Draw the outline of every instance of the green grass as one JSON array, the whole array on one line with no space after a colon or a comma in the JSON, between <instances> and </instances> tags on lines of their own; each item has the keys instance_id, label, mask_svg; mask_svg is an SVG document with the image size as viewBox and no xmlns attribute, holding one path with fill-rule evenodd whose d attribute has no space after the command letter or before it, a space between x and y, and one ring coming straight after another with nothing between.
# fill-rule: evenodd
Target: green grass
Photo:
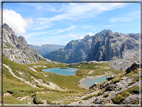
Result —
<instances>
[{"instance_id":1,"label":"green grass","mask_svg":"<svg viewBox=\"0 0 142 107\"><path fill-rule=\"evenodd\" d=\"M113 98L112 99L113 103L116 104L121 104L123 100L124 102L125 98L126 97L121 96L123 95L117 94L119 95Z\"/></svg>"},{"instance_id":2,"label":"green grass","mask_svg":"<svg viewBox=\"0 0 142 107\"><path fill-rule=\"evenodd\" d=\"M15 80L9 79L5 77L3 77L3 92L7 92L7 91L11 92L14 97L22 97L32 94L30 93L34 93L38 91L41 91L43 89L34 88L27 84L23 82L18 80L17 82L15 78Z\"/></svg>"},{"instance_id":3,"label":"green grass","mask_svg":"<svg viewBox=\"0 0 142 107\"><path fill-rule=\"evenodd\" d=\"M131 71L130 73L123 75L128 77L131 78L137 73L139 73L139 67L137 70Z\"/></svg>"},{"instance_id":4,"label":"green grass","mask_svg":"<svg viewBox=\"0 0 142 107\"><path fill-rule=\"evenodd\" d=\"M91 98L95 96L96 98L97 94L93 94L91 95L90 95L82 99L83 100L89 100L87 99Z\"/></svg>"},{"instance_id":5,"label":"green grass","mask_svg":"<svg viewBox=\"0 0 142 107\"><path fill-rule=\"evenodd\" d=\"M130 85L140 80L139 76L136 76L129 85Z\"/></svg>"},{"instance_id":6,"label":"green grass","mask_svg":"<svg viewBox=\"0 0 142 107\"><path fill-rule=\"evenodd\" d=\"M137 85L134 86L126 90L128 91L128 92L132 94L139 94L139 88L141 88Z\"/></svg>"},{"instance_id":7,"label":"green grass","mask_svg":"<svg viewBox=\"0 0 142 107\"><path fill-rule=\"evenodd\" d=\"M64 93L56 92L52 93L54 92L50 92L48 93L36 93L35 100L35 101L37 104L41 104L42 100L46 100L46 101L48 104L52 104L52 101L56 101L54 100L59 101L63 100L63 103L66 103L66 100L70 98L71 99L73 100L75 95L72 93Z\"/></svg>"},{"instance_id":8,"label":"green grass","mask_svg":"<svg viewBox=\"0 0 142 107\"><path fill-rule=\"evenodd\" d=\"M83 64L78 64L72 67L75 67L79 69L76 73L77 76L84 76L82 75L90 76L94 76L103 75L107 72L110 72L111 70L111 73L116 74L122 73L125 71L118 70L114 70L110 68L106 69L106 67L110 67L110 63L103 63L89 64L81 63ZM92 70L95 71L91 74L88 74L89 70L90 71ZM110 75L112 74L107 74Z\"/></svg>"},{"instance_id":9,"label":"green grass","mask_svg":"<svg viewBox=\"0 0 142 107\"><path fill-rule=\"evenodd\" d=\"M109 96L109 92L104 95L102 96L105 98Z\"/></svg>"},{"instance_id":10,"label":"green grass","mask_svg":"<svg viewBox=\"0 0 142 107\"><path fill-rule=\"evenodd\" d=\"M3 63L7 65L11 68L13 73L17 76L23 78L18 72L15 71L19 71L22 72L25 74L26 78L24 78L27 81L31 81L29 82L35 81L30 77L32 76L37 79L42 79L44 83L50 82L54 83L60 87L64 89L68 89L67 91L63 91L51 89L41 86L37 83L35 83L36 85L40 87L41 88L34 88L18 79L17 79L10 74L7 68L4 67L3 70L3 92L7 92L8 91L13 94L12 95L14 98L19 97L23 97L29 95L29 96L37 92L38 91L47 92L52 93L52 97L58 99L60 99L57 97L72 96L77 96L85 92L86 92L86 90L79 87L78 84L78 82L83 78L75 75L63 76L65 75L60 75L48 72L42 72L41 70L46 68L39 68L36 69L38 73L37 73L33 71L28 68L30 65L31 67L34 65L44 65L48 68L57 67L64 67L64 65L62 64L57 65L55 64L41 63L43 62L31 64L21 64L15 63L11 61L4 57L3 59ZM4 102L7 103L11 104L14 102L10 102L10 99L9 102L5 99L4 98ZM73 99L70 101L67 100L62 103L68 103L75 99ZM43 74L48 75L48 77L44 77L44 75L39 72L45 73ZM35 100L38 101L39 101L37 97ZM47 102L50 102L48 99L47 100ZM42 102L38 102L36 103L40 103ZM42 88L44 89L39 89ZM64 96L61 95L63 94ZM14 103L16 104L15 101ZM52 100L54 100L53 98ZM38 97L38 94L37 95Z\"/></svg>"},{"instance_id":11,"label":"green grass","mask_svg":"<svg viewBox=\"0 0 142 107\"><path fill-rule=\"evenodd\" d=\"M25 104L25 103L17 99L16 97L12 96L4 96L3 99L3 104Z\"/></svg>"}]
</instances>

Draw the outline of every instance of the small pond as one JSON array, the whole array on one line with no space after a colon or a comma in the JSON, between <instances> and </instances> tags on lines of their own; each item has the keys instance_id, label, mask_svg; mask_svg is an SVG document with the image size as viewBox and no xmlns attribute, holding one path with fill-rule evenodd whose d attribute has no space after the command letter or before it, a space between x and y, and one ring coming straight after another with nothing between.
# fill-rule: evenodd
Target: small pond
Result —
<instances>
[{"instance_id":1,"label":"small pond","mask_svg":"<svg viewBox=\"0 0 142 107\"><path fill-rule=\"evenodd\" d=\"M70 68L68 67L64 69L62 69L59 67L57 68L53 68L45 69L41 70L45 72L50 72L62 75L75 75L76 73L75 72L79 69L74 68Z\"/></svg>"},{"instance_id":2,"label":"small pond","mask_svg":"<svg viewBox=\"0 0 142 107\"><path fill-rule=\"evenodd\" d=\"M110 77L108 76L100 76L102 77L98 77L86 78L85 79L81 81L80 85L82 88L89 89L89 87L93 85L95 83L104 82L105 81L107 77Z\"/></svg>"}]
</instances>

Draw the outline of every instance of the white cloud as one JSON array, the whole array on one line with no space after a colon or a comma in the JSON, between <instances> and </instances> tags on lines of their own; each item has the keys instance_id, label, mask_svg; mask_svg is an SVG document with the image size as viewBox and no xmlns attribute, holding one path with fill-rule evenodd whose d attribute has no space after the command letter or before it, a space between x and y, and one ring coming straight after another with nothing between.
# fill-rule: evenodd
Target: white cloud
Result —
<instances>
[{"instance_id":1,"label":"white cloud","mask_svg":"<svg viewBox=\"0 0 142 107\"><path fill-rule=\"evenodd\" d=\"M83 39L85 37L81 36L79 37L77 38L79 39Z\"/></svg>"},{"instance_id":2,"label":"white cloud","mask_svg":"<svg viewBox=\"0 0 142 107\"><path fill-rule=\"evenodd\" d=\"M87 33L87 35L93 36L94 34L90 32L91 33Z\"/></svg>"},{"instance_id":3,"label":"white cloud","mask_svg":"<svg viewBox=\"0 0 142 107\"><path fill-rule=\"evenodd\" d=\"M3 22L8 24L14 31L17 35L22 35L26 33L26 28L33 23L33 19L32 18L26 19L24 19L21 15L14 11L10 9L11 10L5 9L3 11Z\"/></svg>"},{"instance_id":4,"label":"white cloud","mask_svg":"<svg viewBox=\"0 0 142 107\"><path fill-rule=\"evenodd\" d=\"M68 5L64 5L64 7L62 9L63 13L49 18L43 17L41 17L37 18L37 23L42 24L46 24L51 23L55 21L66 20L78 20L83 18L94 17L98 14L99 14L105 11L112 10L117 8L121 8L125 6L127 4L125 3L69 3Z\"/></svg>"},{"instance_id":5,"label":"white cloud","mask_svg":"<svg viewBox=\"0 0 142 107\"><path fill-rule=\"evenodd\" d=\"M71 27L61 30L57 31L60 32L64 32L70 30L71 30L77 26L73 26L73 24Z\"/></svg>"},{"instance_id":6,"label":"white cloud","mask_svg":"<svg viewBox=\"0 0 142 107\"><path fill-rule=\"evenodd\" d=\"M137 19L141 18L140 17L140 11L135 11L137 12L133 12L121 17L115 18L110 19L110 22L114 23L115 22L127 22Z\"/></svg>"},{"instance_id":7,"label":"white cloud","mask_svg":"<svg viewBox=\"0 0 142 107\"><path fill-rule=\"evenodd\" d=\"M71 37L77 38L77 36L72 34L69 34L70 38Z\"/></svg>"}]
</instances>

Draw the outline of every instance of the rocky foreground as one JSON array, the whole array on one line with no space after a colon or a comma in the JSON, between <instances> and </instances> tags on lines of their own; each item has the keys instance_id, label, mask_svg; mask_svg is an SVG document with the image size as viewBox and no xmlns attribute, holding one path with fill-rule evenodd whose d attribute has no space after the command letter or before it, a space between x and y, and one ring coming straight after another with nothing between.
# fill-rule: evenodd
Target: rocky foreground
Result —
<instances>
[{"instance_id":1,"label":"rocky foreground","mask_svg":"<svg viewBox=\"0 0 142 107\"><path fill-rule=\"evenodd\" d=\"M88 105L90 106L98 104L105 105L110 105L123 104L127 104L127 105L131 104L135 104L137 105L141 103L140 99L141 93L140 89L141 91L140 85L141 87L141 82L139 68L142 65L139 63L135 63L131 65L131 67L126 70L125 74L121 74L116 76L113 76L106 79L108 80L104 82L99 84L94 84L91 88L87 93L89 93L90 94L85 94L79 98L77 102L73 102L68 105L71 105L88 106ZM96 90L94 91L92 93L92 90Z\"/></svg>"}]
</instances>

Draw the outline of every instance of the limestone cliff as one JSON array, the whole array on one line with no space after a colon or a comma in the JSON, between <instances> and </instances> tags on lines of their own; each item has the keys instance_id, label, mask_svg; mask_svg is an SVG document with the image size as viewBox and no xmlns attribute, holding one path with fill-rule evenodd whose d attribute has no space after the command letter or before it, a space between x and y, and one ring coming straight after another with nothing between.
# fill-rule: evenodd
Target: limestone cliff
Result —
<instances>
[{"instance_id":1,"label":"limestone cliff","mask_svg":"<svg viewBox=\"0 0 142 107\"><path fill-rule=\"evenodd\" d=\"M109 30L105 30L105 31L106 32L102 31L96 34L93 38L91 48L88 54L87 62L88 61L94 60L99 61L108 61L114 59L120 59L118 58L125 59L138 58L139 54L139 34L124 34L116 32L114 34L113 32Z\"/></svg>"},{"instance_id":2,"label":"limestone cliff","mask_svg":"<svg viewBox=\"0 0 142 107\"><path fill-rule=\"evenodd\" d=\"M19 38L14 32L7 24L3 24L2 29L3 27L3 36L2 34L3 38L3 55L12 61L16 62L17 63L31 63L36 62L41 60L45 60L49 62L51 61L49 60L44 58L40 55L33 49L30 48L25 39L23 36L19 36Z\"/></svg>"}]
</instances>

